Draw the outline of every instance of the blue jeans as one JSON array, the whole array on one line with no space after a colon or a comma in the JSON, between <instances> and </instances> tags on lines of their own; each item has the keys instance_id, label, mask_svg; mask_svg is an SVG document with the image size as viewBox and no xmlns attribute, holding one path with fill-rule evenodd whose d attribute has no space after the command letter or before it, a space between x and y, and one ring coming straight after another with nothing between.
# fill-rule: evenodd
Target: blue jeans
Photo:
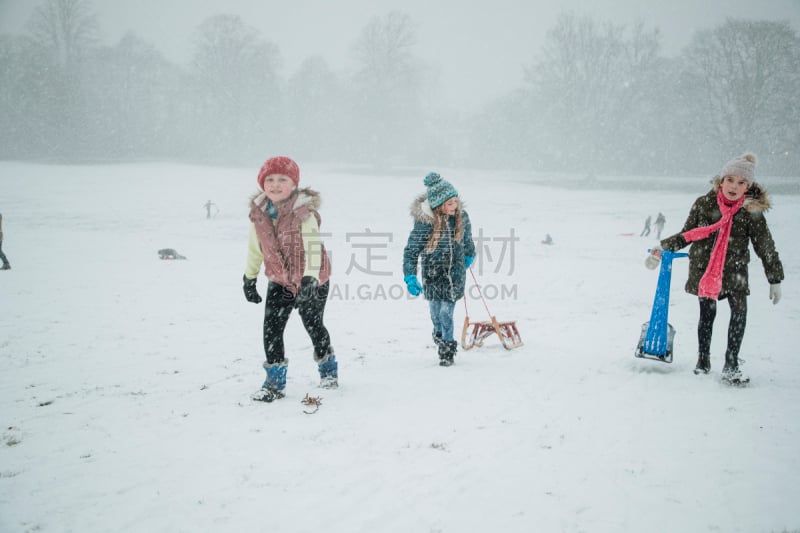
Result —
<instances>
[{"instance_id":1,"label":"blue jeans","mask_svg":"<svg viewBox=\"0 0 800 533\"><path fill-rule=\"evenodd\" d=\"M430 314L435 333L441 333L442 340L446 342L452 342L454 329L453 318L455 302L436 300L430 300L429 303Z\"/></svg>"}]
</instances>

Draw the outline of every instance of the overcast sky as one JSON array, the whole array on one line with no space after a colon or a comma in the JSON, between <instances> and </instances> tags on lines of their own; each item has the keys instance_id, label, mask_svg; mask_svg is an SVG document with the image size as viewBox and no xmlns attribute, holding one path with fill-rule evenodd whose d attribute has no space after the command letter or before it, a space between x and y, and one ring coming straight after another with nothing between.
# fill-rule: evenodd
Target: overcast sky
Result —
<instances>
[{"instance_id":1,"label":"overcast sky","mask_svg":"<svg viewBox=\"0 0 800 533\"><path fill-rule=\"evenodd\" d=\"M233 13L241 16L245 23L260 30L263 36L279 46L283 60L282 75L287 76L294 72L301 61L310 55L322 55L337 71L352 66L351 48L360 31L373 16L383 16L393 9L408 13L418 29L417 55L440 71L443 95L453 104L470 106L508 92L522 84L522 66L531 64L542 43L546 31L553 26L559 13L566 10L628 25L641 20L649 28L661 28L665 54L674 55L687 43L695 30L716 26L729 17L789 21L796 30L800 30L800 0L457 0L225 0L96 0L92 2L99 19L104 41L112 45L129 29L156 46L170 60L184 64L190 56L191 34L206 17L221 13ZM41 3L36 0L0 0L0 32L21 33L34 8Z\"/></svg>"}]
</instances>

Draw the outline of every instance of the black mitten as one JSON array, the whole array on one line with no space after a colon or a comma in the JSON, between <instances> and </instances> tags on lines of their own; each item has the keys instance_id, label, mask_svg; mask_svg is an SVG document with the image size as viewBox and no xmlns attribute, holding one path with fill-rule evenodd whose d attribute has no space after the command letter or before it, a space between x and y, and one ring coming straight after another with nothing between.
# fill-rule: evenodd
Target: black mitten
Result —
<instances>
[{"instance_id":1,"label":"black mitten","mask_svg":"<svg viewBox=\"0 0 800 533\"><path fill-rule=\"evenodd\" d=\"M257 278L249 279L245 276L243 276L243 289L246 300L253 303L259 303L263 300L258 293L256 286Z\"/></svg>"}]
</instances>

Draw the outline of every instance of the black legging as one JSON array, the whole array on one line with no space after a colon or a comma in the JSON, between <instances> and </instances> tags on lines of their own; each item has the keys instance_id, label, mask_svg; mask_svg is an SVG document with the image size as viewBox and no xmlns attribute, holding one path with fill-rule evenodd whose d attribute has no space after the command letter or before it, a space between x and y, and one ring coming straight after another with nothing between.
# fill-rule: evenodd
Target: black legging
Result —
<instances>
[{"instance_id":1,"label":"black legging","mask_svg":"<svg viewBox=\"0 0 800 533\"><path fill-rule=\"evenodd\" d=\"M282 286L271 281L267 288L263 331L265 352L268 365L284 361L285 353L283 335L287 323L296 302L293 294ZM298 310L303 324L314 346L316 360L323 359L330 349L330 339L329 334L323 322L324 311L329 291L329 281L317 288L316 297L298 306Z\"/></svg>"},{"instance_id":2,"label":"black legging","mask_svg":"<svg viewBox=\"0 0 800 533\"><path fill-rule=\"evenodd\" d=\"M0 238L0 261L2 261L2 266L5 267L10 265L7 258L3 252L2 251L2 238ZM2 233L1 231L0 234Z\"/></svg>"},{"instance_id":3,"label":"black legging","mask_svg":"<svg viewBox=\"0 0 800 533\"><path fill-rule=\"evenodd\" d=\"M739 292L726 295L730 306L731 314L728 329L728 335L726 355L726 360L738 361L738 356L745 330L747 314L747 297L745 293ZM700 313L698 328L698 337L699 355L709 355L713 326L717 309L717 303L714 299L699 297Z\"/></svg>"}]
</instances>

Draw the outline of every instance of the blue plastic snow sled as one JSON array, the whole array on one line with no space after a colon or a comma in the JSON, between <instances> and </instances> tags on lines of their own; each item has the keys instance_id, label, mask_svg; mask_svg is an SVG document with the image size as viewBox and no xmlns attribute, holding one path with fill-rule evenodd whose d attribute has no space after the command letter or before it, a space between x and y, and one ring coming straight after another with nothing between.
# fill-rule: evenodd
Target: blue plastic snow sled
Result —
<instances>
[{"instance_id":1,"label":"blue plastic snow sled","mask_svg":"<svg viewBox=\"0 0 800 533\"><path fill-rule=\"evenodd\" d=\"M677 253L669 251L662 251L661 264L654 301L649 322L643 323L640 337L635 354L636 357L645 358L671 363L673 359L673 341L675 334L675 330L668 322L668 311L672 266L672 259L680 257L687 257L688 253Z\"/></svg>"}]
</instances>

